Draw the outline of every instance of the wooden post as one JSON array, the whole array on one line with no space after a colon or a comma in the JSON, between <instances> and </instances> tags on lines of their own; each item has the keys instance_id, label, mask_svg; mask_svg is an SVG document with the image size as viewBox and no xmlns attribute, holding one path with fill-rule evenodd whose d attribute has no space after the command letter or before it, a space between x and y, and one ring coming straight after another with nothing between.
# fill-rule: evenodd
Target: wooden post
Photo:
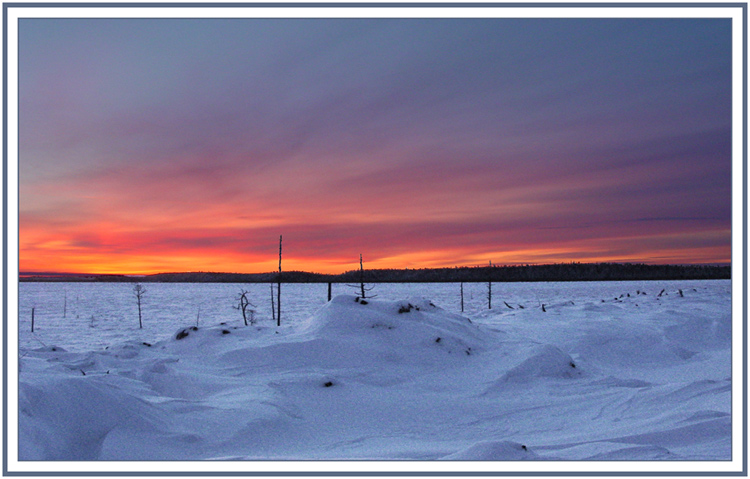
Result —
<instances>
[{"instance_id":1,"label":"wooden post","mask_svg":"<svg viewBox=\"0 0 750 479\"><path fill-rule=\"evenodd\" d=\"M31 330L32 334L34 332L35 314L35 307L32 307L31 316Z\"/></svg>"},{"instance_id":2,"label":"wooden post","mask_svg":"<svg viewBox=\"0 0 750 479\"><path fill-rule=\"evenodd\" d=\"M275 323L276 320L276 307L274 297L274 292L273 285L271 282L270 286L271 298L271 304L272 318Z\"/></svg>"},{"instance_id":3,"label":"wooden post","mask_svg":"<svg viewBox=\"0 0 750 479\"><path fill-rule=\"evenodd\" d=\"M365 299L364 275L363 269L363 265L362 254L360 254L360 277L361 297L363 299Z\"/></svg>"},{"instance_id":4,"label":"wooden post","mask_svg":"<svg viewBox=\"0 0 750 479\"><path fill-rule=\"evenodd\" d=\"M277 307L278 309L276 317L277 321L277 326L280 326L281 320L281 278L282 268L281 264L282 258L282 235L280 235L279 246L279 274L277 286Z\"/></svg>"},{"instance_id":5,"label":"wooden post","mask_svg":"<svg viewBox=\"0 0 750 479\"><path fill-rule=\"evenodd\" d=\"M462 281L460 285L461 301L461 311L463 314L464 310L464 289L463 287L464 285Z\"/></svg>"},{"instance_id":6,"label":"wooden post","mask_svg":"<svg viewBox=\"0 0 750 479\"><path fill-rule=\"evenodd\" d=\"M491 309L492 293L492 284L491 277L492 273L491 268L489 274L490 275L490 279L488 282L488 309ZM492 264L490 259L489 263L490 269L491 267L492 269Z\"/></svg>"},{"instance_id":7,"label":"wooden post","mask_svg":"<svg viewBox=\"0 0 750 479\"><path fill-rule=\"evenodd\" d=\"M330 302L332 298L332 283L330 282L328 282L328 301Z\"/></svg>"}]
</instances>

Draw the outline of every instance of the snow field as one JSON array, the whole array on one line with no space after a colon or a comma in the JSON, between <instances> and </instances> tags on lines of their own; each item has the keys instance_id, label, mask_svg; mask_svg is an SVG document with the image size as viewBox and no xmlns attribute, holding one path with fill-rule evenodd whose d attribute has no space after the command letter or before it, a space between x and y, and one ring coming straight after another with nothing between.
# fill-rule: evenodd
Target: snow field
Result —
<instances>
[{"instance_id":1,"label":"snow field","mask_svg":"<svg viewBox=\"0 0 750 479\"><path fill-rule=\"evenodd\" d=\"M166 322L171 331L154 340L157 312L148 310L142 331L129 325L116 331L114 319L105 319L111 332L94 341L79 338L71 325L54 329L52 320L43 316L39 332L21 336L19 403L20 460L292 460L560 460L729 460L731 451L731 350L730 282L726 281L697 282L494 285L493 310L482 309L484 285L474 284L466 314L457 312L456 285L376 285L377 298L363 300L343 290L328 303L321 284L308 314L296 313L289 284L289 319L277 328L261 312L258 324L245 327L237 310L213 317L204 305L198 326L194 317ZM60 287L45 296L42 284L22 284L22 304L59 296ZM176 285L147 285L157 297L175 297ZM160 305L167 318L178 308ZM129 297L116 304L133 309ZM238 285L222 285L232 295ZM100 293L113 285L95 285ZM436 297L451 305L444 309Z\"/></svg>"}]
</instances>

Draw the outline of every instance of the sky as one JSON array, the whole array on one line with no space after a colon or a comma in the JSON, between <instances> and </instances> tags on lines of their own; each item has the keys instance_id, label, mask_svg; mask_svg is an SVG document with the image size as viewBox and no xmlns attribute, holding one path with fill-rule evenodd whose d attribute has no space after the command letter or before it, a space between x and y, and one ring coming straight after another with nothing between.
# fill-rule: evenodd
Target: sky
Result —
<instances>
[{"instance_id":1,"label":"sky","mask_svg":"<svg viewBox=\"0 0 750 479\"><path fill-rule=\"evenodd\" d=\"M182 271L264 272L278 269L278 240L283 235L283 269L335 273L356 269L362 253L366 268L416 268L496 264L543 264L567 262L729 263L731 259L731 22L724 19L236 19L20 19L19 24L19 270L141 274Z\"/></svg>"}]
</instances>

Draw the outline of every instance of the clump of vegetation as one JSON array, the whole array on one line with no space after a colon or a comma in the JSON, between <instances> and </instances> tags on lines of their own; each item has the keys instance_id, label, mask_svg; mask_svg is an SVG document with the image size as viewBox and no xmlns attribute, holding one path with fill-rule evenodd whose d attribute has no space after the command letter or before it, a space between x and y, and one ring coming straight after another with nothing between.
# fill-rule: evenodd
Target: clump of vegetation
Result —
<instances>
[{"instance_id":1,"label":"clump of vegetation","mask_svg":"<svg viewBox=\"0 0 750 479\"><path fill-rule=\"evenodd\" d=\"M408 313L413 310L419 311L421 309L417 306L413 305L410 303L406 304L408 305L401 305L398 311L399 314Z\"/></svg>"},{"instance_id":2,"label":"clump of vegetation","mask_svg":"<svg viewBox=\"0 0 750 479\"><path fill-rule=\"evenodd\" d=\"M175 337L176 340L180 340L185 338L189 336L189 331L197 331L198 327L194 326L193 327L187 328L184 329L177 333Z\"/></svg>"}]
</instances>

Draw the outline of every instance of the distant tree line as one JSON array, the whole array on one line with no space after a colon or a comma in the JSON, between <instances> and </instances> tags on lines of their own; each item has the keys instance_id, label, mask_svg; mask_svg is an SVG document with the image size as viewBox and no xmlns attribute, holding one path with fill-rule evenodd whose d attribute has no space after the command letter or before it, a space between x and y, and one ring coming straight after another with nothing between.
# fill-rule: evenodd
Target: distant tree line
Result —
<instances>
[{"instance_id":1,"label":"distant tree line","mask_svg":"<svg viewBox=\"0 0 750 479\"><path fill-rule=\"evenodd\" d=\"M19 281L77 281L100 282L134 282L245 283L353 283L446 282L527 282L576 281L672 280L703 279L731 279L731 266L711 265L652 265L633 263L573 263L539 265L487 266L416 269L358 269L335 275L295 271L273 272L253 274L202 272L174 273L163 273L144 276L109 275L43 274L36 276L31 273L24 273L19 276Z\"/></svg>"}]
</instances>

